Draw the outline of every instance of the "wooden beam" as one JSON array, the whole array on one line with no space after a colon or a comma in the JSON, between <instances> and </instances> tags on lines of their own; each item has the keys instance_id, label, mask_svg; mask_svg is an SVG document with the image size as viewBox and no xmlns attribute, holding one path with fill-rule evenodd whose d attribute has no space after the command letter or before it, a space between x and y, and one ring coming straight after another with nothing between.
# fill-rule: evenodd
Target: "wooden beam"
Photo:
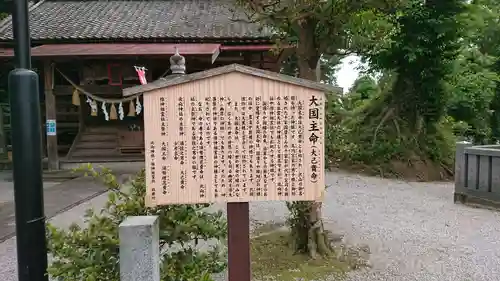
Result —
<instances>
[{"instance_id":1,"label":"wooden beam","mask_svg":"<svg viewBox=\"0 0 500 281\"><path fill-rule=\"evenodd\" d=\"M84 110L82 105L86 105L86 97L83 95L79 95L80 102L80 106L78 108L78 116L79 122L78 129L78 133L70 146L70 149L73 145L81 133L85 131L86 126L85 125L85 110ZM84 74L83 67L79 67L79 75L80 87L84 87L85 76ZM70 91L72 96L73 86L71 86L70 85L71 89ZM69 155L70 150L69 149L67 155L68 157ZM59 91L58 94L60 93Z\"/></svg>"},{"instance_id":2,"label":"wooden beam","mask_svg":"<svg viewBox=\"0 0 500 281\"><path fill-rule=\"evenodd\" d=\"M57 135L57 130L53 133L49 134L47 128L49 125L49 121L55 121L55 126L57 129L56 106L56 100L55 96L53 92L53 69L49 60L44 61L44 79L45 99L46 121L47 143L48 169L51 170L59 170L58 150Z\"/></svg>"}]
</instances>

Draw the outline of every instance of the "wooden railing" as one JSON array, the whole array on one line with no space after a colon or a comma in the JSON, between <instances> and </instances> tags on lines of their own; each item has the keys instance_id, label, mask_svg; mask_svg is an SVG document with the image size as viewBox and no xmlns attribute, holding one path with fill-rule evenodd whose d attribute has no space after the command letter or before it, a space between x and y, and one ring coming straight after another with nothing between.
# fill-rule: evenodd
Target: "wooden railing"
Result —
<instances>
[{"instance_id":1,"label":"wooden railing","mask_svg":"<svg viewBox=\"0 0 500 281\"><path fill-rule=\"evenodd\" d=\"M492 207L500 207L500 145L491 145L475 146L466 142L457 143L455 165L455 202L459 202L473 204L486 205Z\"/></svg>"}]
</instances>

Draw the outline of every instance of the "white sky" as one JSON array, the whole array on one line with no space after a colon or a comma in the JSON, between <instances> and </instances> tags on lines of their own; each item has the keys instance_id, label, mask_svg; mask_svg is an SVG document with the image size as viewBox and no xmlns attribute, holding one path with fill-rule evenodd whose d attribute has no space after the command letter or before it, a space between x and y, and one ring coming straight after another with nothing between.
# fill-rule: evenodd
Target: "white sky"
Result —
<instances>
[{"instance_id":1,"label":"white sky","mask_svg":"<svg viewBox=\"0 0 500 281\"><path fill-rule=\"evenodd\" d=\"M341 62L342 62L340 69L336 72L337 82L338 86L342 87L345 94L353 84L356 79L358 78L360 70L355 69L361 65L360 58L354 55L345 57Z\"/></svg>"}]
</instances>

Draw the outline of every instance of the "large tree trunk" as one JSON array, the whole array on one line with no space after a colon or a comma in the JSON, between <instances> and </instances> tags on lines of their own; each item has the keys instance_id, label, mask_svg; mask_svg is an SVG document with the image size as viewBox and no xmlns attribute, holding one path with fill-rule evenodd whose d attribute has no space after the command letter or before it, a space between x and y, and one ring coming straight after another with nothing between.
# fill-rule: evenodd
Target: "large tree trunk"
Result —
<instances>
[{"instance_id":1,"label":"large tree trunk","mask_svg":"<svg viewBox=\"0 0 500 281\"><path fill-rule=\"evenodd\" d=\"M295 245L297 252L308 253L312 258L316 258L320 255L327 255L331 253L331 249L329 240L324 230L321 214L322 203L318 197L318 201L312 202L295 202L288 205L293 217L292 232L295 238ZM299 40L297 48L297 52L299 72L299 77L307 80L319 81L321 77L320 62L319 62L321 54L319 54L318 49L315 43L315 23L311 22L304 22L301 26L301 31L299 34Z\"/></svg>"}]
</instances>

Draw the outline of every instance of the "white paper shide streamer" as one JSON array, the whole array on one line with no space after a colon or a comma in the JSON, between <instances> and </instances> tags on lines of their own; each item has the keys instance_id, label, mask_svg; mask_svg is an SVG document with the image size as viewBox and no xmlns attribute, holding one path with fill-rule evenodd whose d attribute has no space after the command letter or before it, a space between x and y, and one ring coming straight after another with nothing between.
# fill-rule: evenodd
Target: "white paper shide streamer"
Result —
<instances>
[{"instance_id":1,"label":"white paper shide streamer","mask_svg":"<svg viewBox=\"0 0 500 281\"><path fill-rule=\"evenodd\" d=\"M123 103L121 102L120 101L118 111L120 121L121 120L123 120L124 116Z\"/></svg>"},{"instance_id":2,"label":"white paper shide streamer","mask_svg":"<svg viewBox=\"0 0 500 281\"><path fill-rule=\"evenodd\" d=\"M109 113L107 111L106 104L107 103L103 102L101 108L102 110L106 121L109 121Z\"/></svg>"},{"instance_id":3,"label":"white paper shide streamer","mask_svg":"<svg viewBox=\"0 0 500 281\"><path fill-rule=\"evenodd\" d=\"M97 111L97 106L96 102L89 97L87 95L86 103L89 104L91 111L91 115L93 116L97 116L98 109Z\"/></svg>"},{"instance_id":4,"label":"white paper shide streamer","mask_svg":"<svg viewBox=\"0 0 500 281\"><path fill-rule=\"evenodd\" d=\"M141 105L139 97L137 97L136 100L136 114L139 115L142 111L142 105Z\"/></svg>"}]
</instances>

